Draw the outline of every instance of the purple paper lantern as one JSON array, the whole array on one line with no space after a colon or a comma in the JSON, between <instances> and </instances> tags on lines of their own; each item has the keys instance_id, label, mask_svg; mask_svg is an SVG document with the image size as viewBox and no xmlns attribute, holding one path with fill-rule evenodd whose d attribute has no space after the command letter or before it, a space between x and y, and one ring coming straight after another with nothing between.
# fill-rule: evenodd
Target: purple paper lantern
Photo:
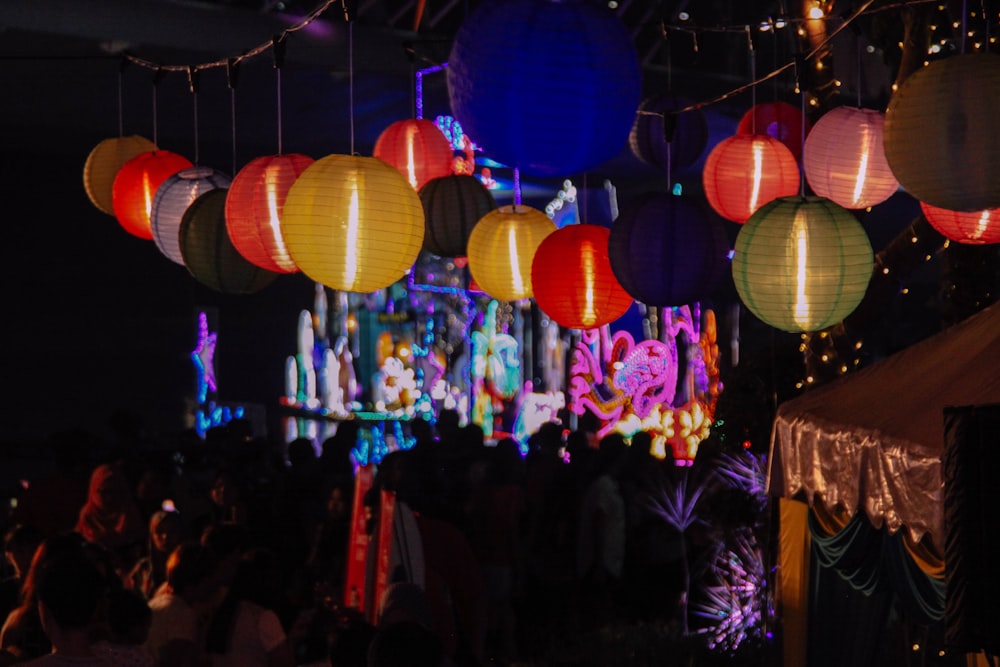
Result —
<instances>
[{"instance_id":1,"label":"purple paper lantern","mask_svg":"<svg viewBox=\"0 0 1000 667\"><path fill-rule=\"evenodd\" d=\"M464 130L492 159L535 176L567 176L586 171L618 155L624 148L641 96L641 72L632 39L623 24L608 7L586 1L509 0L482 3L471 13L457 33L450 55L447 76L452 111Z\"/></svg>"},{"instance_id":2,"label":"purple paper lantern","mask_svg":"<svg viewBox=\"0 0 1000 667\"><path fill-rule=\"evenodd\" d=\"M692 165L698 160L706 148L708 140L708 128L705 113L700 108L674 113L692 105L691 101L667 94L646 98L640 106L629 137L629 144L633 153L645 163L664 169L668 167L679 169ZM668 137L668 130L672 130L672 136ZM666 116L667 126L663 123Z\"/></svg>"},{"instance_id":3,"label":"purple paper lantern","mask_svg":"<svg viewBox=\"0 0 1000 667\"><path fill-rule=\"evenodd\" d=\"M209 167L195 166L178 172L166 179L158 188L153 200L150 220L153 239L158 249L169 259L179 264L184 265L178 239L181 220L188 207L201 195L218 188L228 188L231 183L231 177Z\"/></svg>"},{"instance_id":4,"label":"purple paper lantern","mask_svg":"<svg viewBox=\"0 0 1000 667\"><path fill-rule=\"evenodd\" d=\"M632 297L650 306L665 307L689 304L709 297L727 273L729 245L721 219L688 200L665 193L646 193L626 205L612 227L609 242L609 253L612 269L619 282Z\"/></svg>"}]
</instances>

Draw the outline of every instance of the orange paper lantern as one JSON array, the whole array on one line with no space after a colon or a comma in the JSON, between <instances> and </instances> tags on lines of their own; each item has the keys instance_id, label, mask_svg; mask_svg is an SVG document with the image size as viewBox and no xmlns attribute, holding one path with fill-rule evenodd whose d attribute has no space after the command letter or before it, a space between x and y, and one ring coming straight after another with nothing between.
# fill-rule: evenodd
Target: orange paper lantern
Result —
<instances>
[{"instance_id":1,"label":"orange paper lantern","mask_svg":"<svg viewBox=\"0 0 1000 667\"><path fill-rule=\"evenodd\" d=\"M400 171L415 190L419 190L432 179L451 175L454 155L451 145L439 128L432 121L421 119L408 119L392 123L376 140L373 156L386 162Z\"/></svg>"},{"instance_id":2,"label":"orange paper lantern","mask_svg":"<svg viewBox=\"0 0 1000 667\"><path fill-rule=\"evenodd\" d=\"M478 287L491 296L501 301L514 301L531 297L533 293L531 270L533 257L540 243L557 229L555 223L543 213L529 206L517 205L501 207L485 215L473 229L467 245L469 270Z\"/></svg>"},{"instance_id":3,"label":"orange paper lantern","mask_svg":"<svg viewBox=\"0 0 1000 667\"><path fill-rule=\"evenodd\" d=\"M560 325L571 329L591 329L605 325L622 316L634 301L619 283L612 270L608 252L610 230L599 225L575 224L561 228L544 239L535 254L531 270L535 299L540 309Z\"/></svg>"},{"instance_id":4,"label":"orange paper lantern","mask_svg":"<svg viewBox=\"0 0 1000 667\"><path fill-rule=\"evenodd\" d=\"M703 186L708 203L724 218L742 224L761 206L779 197L797 195L800 185L800 177L797 162L787 147L778 140L769 136L746 134L738 134L719 143L708 155L703 172Z\"/></svg>"},{"instance_id":5,"label":"orange paper lantern","mask_svg":"<svg viewBox=\"0 0 1000 667\"><path fill-rule=\"evenodd\" d=\"M935 207L925 202L920 202L920 206L925 217L932 227L948 239L960 243L974 245L980 245L1000 243L1000 208L973 212L955 211Z\"/></svg>"},{"instance_id":6,"label":"orange paper lantern","mask_svg":"<svg viewBox=\"0 0 1000 667\"><path fill-rule=\"evenodd\" d=\"M191 167L192 163L186 158L173 152L162 150L155 150L140 154L125 163L118 172L113 183L113 210L118 221L126 231L140 238L148 240L153 240L150 220L154 198L159 187L167 178L184 169Z\"/></svg>"},{"instance_id":7,"label":"orange paper lantern","mask_svg":"<svg viewBox=\"0 0 1000 667\"><path fill-rule=\"evenodd\" d=\"M333 289L355 292L370 292L387 287L403 277L412 266L420 251L424 234L424 215L419 196L398 171L377 158L345 155L329 155L313 163L302 173L289 190L281 220L281 231L291 257L301 271L317 282Z\"/></svg>"},{"instance_id":8,"label":"orange paper lantern","mask_svg":"<svg viewBox=\"0 0 1000 667\"><path fill-rule=\"evenodd\" d=\"M98 143L88 156L84 166L83 176L84 186L90 200L99 210L114 216L113 201L113 185L118 172L125 163L141 153L155 151L158 147L151 141L138 135L131 135L105 139Z\"/></svg>"},{"instance_id":9,"label":"orange paper lantern","mask_svg":"<svg viewBox=\"0 0 1000 667\"><path fill-rule=\"evenodd\" d=\"M255 158L237 173L229 189L225 207L225 215L227 231L234 246L247 260L259 267L278 273L293 273L299 270L289 254L280 230L280 222L286 197L292 185L301 173L315 161L311 157L299 154L282 154Z\"/></svg>"}]
</instances>

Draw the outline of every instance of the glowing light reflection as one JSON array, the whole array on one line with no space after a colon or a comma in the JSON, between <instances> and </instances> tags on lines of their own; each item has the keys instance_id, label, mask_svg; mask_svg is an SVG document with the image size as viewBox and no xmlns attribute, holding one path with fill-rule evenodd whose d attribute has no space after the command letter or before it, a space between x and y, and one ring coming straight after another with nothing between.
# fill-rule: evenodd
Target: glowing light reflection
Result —
<instances>
[{"instance_id":1,"label":"glowing light reflection","mask_svg":"<svg viewBox=\"0 0 1000 667\"><path fill-rule=\"evenodd\" d=\"M810 319L810 310L808 297L805 291L805 287L807 283L808 248L807 227L801 213L797 213L793 223L793 232L796 242L795 250L796 272L794 315L795 322L801 326L806 326Z\"/></svg>"},{"instance_id":2,"label":"glowing light reflection","mask_svg":"<svg viewBox=\"0 0 1000 667\"><path fill-rule=\"evenodd\" d=\"M354 182L351 192L348 214L346 242L345 273L345 284L354 284L357 278L358 270L357 260L358 256L359 226L359 200L357 184Z\"/></svg>"},{"instance_id":3,"label":"glowing light reflection","mask_svg":"<svg viewBox=\"0 0 1000 667\"><path fill-rule=\"evenodd\" d=\"M759 208L759 202L760 192L763 170L763 154L761 142L755 139L752 144L753 150L754 167L753 176L753 187L749 204L751 213L755 211Z\"/></svg>"}]
</instances>

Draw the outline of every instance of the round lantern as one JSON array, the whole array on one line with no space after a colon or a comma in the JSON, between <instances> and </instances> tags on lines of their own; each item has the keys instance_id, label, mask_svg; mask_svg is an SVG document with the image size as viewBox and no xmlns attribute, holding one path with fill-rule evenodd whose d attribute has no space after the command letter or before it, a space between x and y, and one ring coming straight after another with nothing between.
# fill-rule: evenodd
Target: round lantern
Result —
<instances>
[{"instance_id":1,"label":"round lantern","mask_svg":"<svg viewBox=\"0 0 1000 667\"><path fill-rule=\"evenodd\" d=\"M801 159L803 146L803 128L808 136L810 132L811 125L799 108L784 102L776 101L756 105L746 112L737 126L737 134L755 134L769 136L778 140L788 148L796 160Z\"/></svg>"},{"instance_id":2,"label":"round lantern","mask_svg":"<svg viewBox=\"0 0 1000 667\"><path fill-rule=\"evenodd\" d=\"M625 291L635 299L648 305L661 307L685 305L707 298L718 286L729 267L727 257L729 246L722 221L699 206L683 198L664 193L647 193L625 205L611 228L608 249L612 271Z\"/></svg>"},{"instance_id":3,"label":"round lantern","mask_svg":"<svg viewBox=\"0 0 1000 667\"><path fill-rule=\"evenodd\" d=\"M708 140L708 127L705 112L698 108L675 114L676 110L691 106L691 101L668 94L663 94L645 99L640 106L629 136L629 145L636 157L653 166L666 169L669 161L670 167L680 169L694 164L704 151ZM672 124L672 135L668 137L664 123L665 116L668 124Z\"/></svg>"},{"instance_id":4,"label":"round lantern","mask_svg":"<svg viewBox=\"0 0 1000 667\"><path fill-rule=\"evenodd\" d=\"M762 135L738 134L719 143L708 155L703 172L703 189L710 205L724 218L742 224L761 206L776 198L794 195L799 191L800 177L797 163L791 152L777 139Z\"/></svg>"},{"instance_id":5,"label":"round lantern","mask_svg":"<svg viewBox=\"0 0 1000 667\"><path fill-rule=\"evenodd\" d=\"M151 215L154 198L159 187L166 179L180 171L193 166L187 158L169 151L155 150L140 154L125 163L118 172L113 183L113 208L115 216L121 226L129 233L146 240L152 240Z\"/></svg>"},{"instance_id":6,"label":"round lantern","mask_svg":"<svg viewBox=\"0 0 1000 667\"><path fill-rule=\"evenodd\" d=\"M767 203L750 218L740 230L736 240L732 268L736 289L742 301L759 319L778 329L794 332L816 331L840 322L855 309L864 296L873 271L873 251L865 230L849 211L826 199L815 197L786 197Z\"/></svg>"},{"instance_id":7,"label":"round lantern","mask_svg":"<svg viewBox=\"0 0 1000 667\"><path fill-rule=\"evenodd\" d=\"M814 193L849 209L864 209L883 202L895 193L899 186L888 165L883 148L884 117L879 111L842 106L829 111L820 118L806 139L803 166L805 176Z\"/></svg>"},{"instance_id":8,"label":"round lantern","mask_svg":"<svg viewBox=\"0 0 1000 667\"><path fill-rule=\"evenodd\" d=\"M589 1L514 0L480 3L459 29L451 50L447 75L451 108L466 133L493 159L535 176L565 176L585 171L619 154L625 145L641 95L641 73L632 38L611 10Z\"/></svg>"},{"instance_id":9,"label":"round lantern","mask_svg":"<svg viewBox=\"0 0 1000 667\"><path fill-rule=\"evenodd\" d=\"M209 167L195 166L178 172L166 179L157 190L154 198L150 220L153 238L159 250L169 259L183 266L183 259L179 245L179 228L183 214L193 201L206 192L219 188L228 188L232 180L226 175Z\"/></svg>"},{"instance_id":10,"label":"round lantern","mask_svg":"<svg viewBox=\"0 0 1000 667\"><path fill-rule=\"evenodd\" d=\"M291 186L298 177L314 161L310 157L298 154L283 154L255 158L236 174L228 191L225 210L226 227L233 245L250 262L269 271L280 273L293 273L299 271L288 252L280 231L280 221L285 200Z\"/></svg>"},{"instance_id":11,"label":"round lantern","mask_svg":"<svg viewBox=\"0 0 1000 667\"><path fill-rule=\"evenodd\" d=\"M531 297L533 293L531 271L533 258L540 243L557 229L555 223L539 210L526 206L501 206L484 216L474 227L469 238L467 250L469 270L473 279L484 292L501 301L513 301Z\"/></svg>"},{"instance_id":12,"label":"round lantern","mask_svg":"<svg viewBox=\"0 0 1000 667\"><path fill-rule=\"evenodd\" d=\"M956 211L980 211L1000 207L1000 128L1000 57L985 52L955 56L935 61L911 75L892 96L886 112L884 147L887 160L900 185L916 198L933 206Z\"/></svg>"},{"instance_id":13,"label":"round lantern","mask_svg":"<svg viewBox=\"0 0 1000 667\"><path fill-rule=\"evenodd\" d=\"M457 257L466 255L468 239L476 223L488 213L498 207L490 192L477 177L470 175L451 175L429 181L419 192L425 215L425 231L423 250L442 257Z\"/></svg>"},{"instance_id":14,"label":"round lantern","mask_svg":"<svg viewBox=\"0 0 1000 667\"><path fill-rule=\"evenodd\" d=\"M451 174L454 152L450 143L443 133L432 121L421 119L408 119L395 122L385 129L377 139L374 149L373 156L386 162L399 170L414 189L419 190L430 180Z\"/></svg>"},{"instance_id":15,"label":"round lantern","mask_svg":"<svg viewBox=\"0 0 1000 667\"><path fill-rule=\"evenodd\" d=\"M398 171L378 158L344 155L330 155L315 162L304 171L292 186L285 201L281 230L293 262L310 278L333 289L356 292L370 292L387 287L402 277L411 267L419 254L424 234L423 210L418 195Z\"/></svg>"},{"instance_id":16,"label":"round lantern","mask_svg":"<svg viewBox=\"0 0 1000 667\"><path fill-rule=\"evenodd\" d=\"M195 279L214 290L229 294L248 294L257 292L273 282L278 274L263 269L244 258L231 241L227 233L225 211L228 191L220 188L209 191L195 199L183 214L179 230L179 245L184 264Z\"/></svg>"},{"instance_id":17,"label":"round lantern","mask_svg":"<svg viewBox=\"0 0 1000 667\"><path fill-rule=\"evenodd\" d=\"M921 209L925 217L932 227L945 237L958 243L979 245L1000 243L1000 208L981 211L968 212L947 210L932 206L924 202L920 202Z\"/></svg>"},{"instance_id":18,"label":"round lantern","mask_svg":"<svg viewBox=\"0 0 1000 667\"><path fill-rule=\"evenodd\" d=\"M574 224L559 229L544 239L535 253L531 268L534 297L539 308L561 326L574 329L590 329L599 327L618 319L628 310L633 300L616 279L608 255L609 229L600 225Z\"/></svg>"},{"instance_id":19,"label":"round lantern","mask_svg":"<svg viewBox=\"0 0 1000 667\"><path fill-rule=\"evenodd\" d=\"M91 202L100 210L114 216L113 199L113 185L118 172L124 164L139 154L157 150L156 144L139 135L131 135L105 139L97 144L87 157L84 167L83 176L84 187Z\"/></svg>"}]
</instances>

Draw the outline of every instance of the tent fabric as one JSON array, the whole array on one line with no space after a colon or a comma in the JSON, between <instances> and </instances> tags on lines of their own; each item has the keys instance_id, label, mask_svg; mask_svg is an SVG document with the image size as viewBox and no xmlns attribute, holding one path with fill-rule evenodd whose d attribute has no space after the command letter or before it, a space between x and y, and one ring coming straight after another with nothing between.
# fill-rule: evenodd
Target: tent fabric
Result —
<instances>
[{"instance_id":1,"label":"tent fabric","mask_svg":"<svg viewBox=\"0 0 1000 667\"><path fill-rule=\"evenodd\" d=\"M944 449L944 408L952 406L979 405L1000 402L1000 304L994 304L973 316L860 371L814 389L779 406L771 436L768 487L771 496L792 498L800 494L811 504L819 502L827 509L853 512L863 509L874 527L886 527L892 534L905 526L914 544L927 535L936 546L944 545L942 456Z\"/></svg>"}]
</instances>

